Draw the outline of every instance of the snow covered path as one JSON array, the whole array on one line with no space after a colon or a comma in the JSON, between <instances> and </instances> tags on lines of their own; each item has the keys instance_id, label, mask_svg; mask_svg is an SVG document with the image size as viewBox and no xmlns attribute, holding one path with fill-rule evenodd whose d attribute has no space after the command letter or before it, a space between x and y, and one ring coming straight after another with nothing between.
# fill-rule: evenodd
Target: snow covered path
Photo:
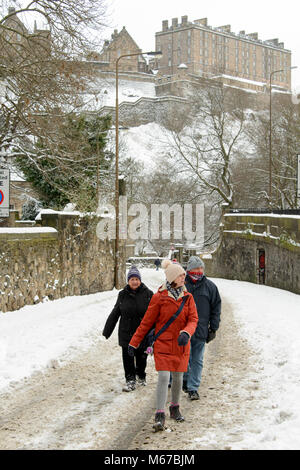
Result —
<instances>
[{"instance_id":1,"label":"snow covered path","mask_svg":"<svg viewBox=\"0 0 300 470\"><path fill-rule=\"evenodd\" d=\"M168 432L156 434L152 433L153 416L155 411L155 388L157 375L151 358L148 365L147 387L138 389L129 394L122 393L123 372L120 366L121 356L116 333L112 340L95 342L91 349L59 367L51 367L27 380L23 386L15 386L14 392L1 396L0 415L0 440L2 449L181 449L225 448L237 438L241 440L242 436L240 426L246 425L246 414L251 410L243 398L249 394L247 390L243 392L242 382L248 378L249 354L244 343L231 335L232 317L229 306L224 305L224 327L217 340L209 345L207 352L203 383L201 390L201 401L191 403L183 393L182 408L186 418L186 423L177 424L168 420ZM228 428L231 432L228 440Z\"/></svg>"},{"instance_id":2,"label":"snow covered path","mask_svg":"<svg viewBox=\"0 0 300 470\"><path fill-rule=\"evenodd\" d=\"M1 397L0 413L0 440L2 449L105 449L110 448L119 432L127 426L128 419L127 408L137 411L140 406L145 406L147 402L136 403L136 395L121 393L120 349L115 338L112 344L101 342L95 345L87 352L60 367L47 369L45 373L37 373L21 387L16 387L14 393L6 394Z\"/></svg>"},{"instance_id":3,"label":"snow covered path","mask_svg":"<svg viewBox=\"0 0 300 470\"><path fill-rule=\"evenodd\" d=\"M235 281L214 279L220 290L223 302L221 326L216 339L207 346L199 401L190 402L184 393L180 404L186 421L178 424L167 420L168 432L152 434L157 374L150 358L147 369L148 386L128 394L120 392L124 382L120 348L117 343L117 328L108 342L101 335L103 325L114 304L117 294L116 290L87 296L69 298L25 308L0 316L0 449L191 449L300 449L299 425L300 421L300 352L299 343L300 321L300 296L276 289ZM152 269L142 269L143 281L152 289L156 289L164 275Z\"/></svg>"}]
</instances>

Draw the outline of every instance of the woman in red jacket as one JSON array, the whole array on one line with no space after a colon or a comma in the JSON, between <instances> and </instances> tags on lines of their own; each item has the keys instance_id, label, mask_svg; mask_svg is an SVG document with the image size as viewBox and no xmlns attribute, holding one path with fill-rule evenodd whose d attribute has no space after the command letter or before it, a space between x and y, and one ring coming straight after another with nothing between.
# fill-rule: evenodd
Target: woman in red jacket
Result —
<instances>
[{"instance_id":1,"label":"woman in red jacket","mask_svg":"<svg viewBox=\"0 0 300 470\"><path fill-rule=\"evenodd\" d=\"M182 310L177 318L173 322L159 337L155 342L154 347L154 354L155 366L158 373L157 398L157 407L154 426L155 431L163 430L165 422L165 407L167 399L170 374L172 371L172 385L171 389L172 401L170 408L170 417L178 421L183 421L184 419L179 410L179 400L182 387L183 373L187 371L190 351L190 339L196 329L198 321L198 315L193 297L186 289L184 285L185 277L185 270L177 263L173 263L169 260L164 260L161 267L165 269L166 283L161 286L158 291L152 298L148 308L140 325L131 339L129 345L129 354L132 354L136 348L140 345L144 337L155 324L155 335L177 311L184 297L188 297Z\"/></svg>"}]
</instances>

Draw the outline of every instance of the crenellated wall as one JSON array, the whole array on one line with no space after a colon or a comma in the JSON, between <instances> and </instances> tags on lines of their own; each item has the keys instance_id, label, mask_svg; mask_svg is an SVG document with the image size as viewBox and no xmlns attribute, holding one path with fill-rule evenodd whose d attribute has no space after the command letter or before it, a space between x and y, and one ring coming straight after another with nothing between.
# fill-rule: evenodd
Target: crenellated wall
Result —
<instances>
[{"instance_id":1,"label":"crenellated wall","mask_svg":"<svg viewBox=\"0 0 300 470\"><path fill-rule=\"evenodd\" d=\"M114 285L114 241L99 240L96 234L96 228L99 218L95 220L77 215L61 213L42 214L39 226L23 228L18 227L0 228L0 311L5 312L18 309L26 305L40 302L47 298L51 300L68 296L89 294L112 289ZM125 283L125 257L123 252L121 256L121 283Z\"/></svg>"},{"instance_id":2,"label":"crenellated wall","mask_svg":"<svg viewBox=\"0 0 300 470\"><path fill-rule=\"evenodd\" d=\"M239 280L257 283L261 283L259 267L259 253L263 251L265 255L264 284L300 294L300 216L294 215L259 214L225 214L222 228L223 234L221 243L210 259L205 259L207 276Z\"/></svg>"}]
</instances>

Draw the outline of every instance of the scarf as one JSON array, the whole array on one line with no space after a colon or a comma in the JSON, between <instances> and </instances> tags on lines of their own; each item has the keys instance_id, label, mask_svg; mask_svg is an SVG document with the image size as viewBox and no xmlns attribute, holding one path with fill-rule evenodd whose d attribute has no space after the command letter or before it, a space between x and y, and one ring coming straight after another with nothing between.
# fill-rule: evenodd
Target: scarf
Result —
<instances>
[{"instance_id":1,"label":"scarf","mask_svg":"<svg viewBox=\"0 0 300 470\"><path fill-rule=\"evenodd\" d=\"M175 299L175 300L179 300L178 299L180 295L183 291L184 287L183 286L178 288L172 288L170 283L167 281L166 280L166 285L167 289Z\"/></svg>"},{"instance_id":2,"label":"scarf","mask_svg":"<svg viewBox=\"0 0 300 470\"><path fill-rule=\"evenodd\" d=\"M202 280L204 275L202 272L202 274L191 272L193 271L188 271L187 273L190 278L194 284L195 283L198 281L201 281Z\"/></svg>"}]
</instances>

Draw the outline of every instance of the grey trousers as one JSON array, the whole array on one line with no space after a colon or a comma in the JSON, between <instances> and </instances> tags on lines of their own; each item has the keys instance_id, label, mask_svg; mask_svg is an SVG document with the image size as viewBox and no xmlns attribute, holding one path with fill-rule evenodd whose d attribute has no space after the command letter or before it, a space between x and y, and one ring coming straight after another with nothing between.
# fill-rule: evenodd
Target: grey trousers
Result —
<instances>
[{"instance_id":1,"label":"grey trousers","mask_svg":"<svg viewBox=\"0 0 300 470\"><path fill-rule=\"evenodd\" d=\"M165 409L168 393L168 386L170 378L170 371L158 371L157 398L157 410L163 410ZM171 398L172 403L177 404L179 403L180 396L182 388L183 376L183 372L172 372Z\"/></svg>"}]
</instances>

